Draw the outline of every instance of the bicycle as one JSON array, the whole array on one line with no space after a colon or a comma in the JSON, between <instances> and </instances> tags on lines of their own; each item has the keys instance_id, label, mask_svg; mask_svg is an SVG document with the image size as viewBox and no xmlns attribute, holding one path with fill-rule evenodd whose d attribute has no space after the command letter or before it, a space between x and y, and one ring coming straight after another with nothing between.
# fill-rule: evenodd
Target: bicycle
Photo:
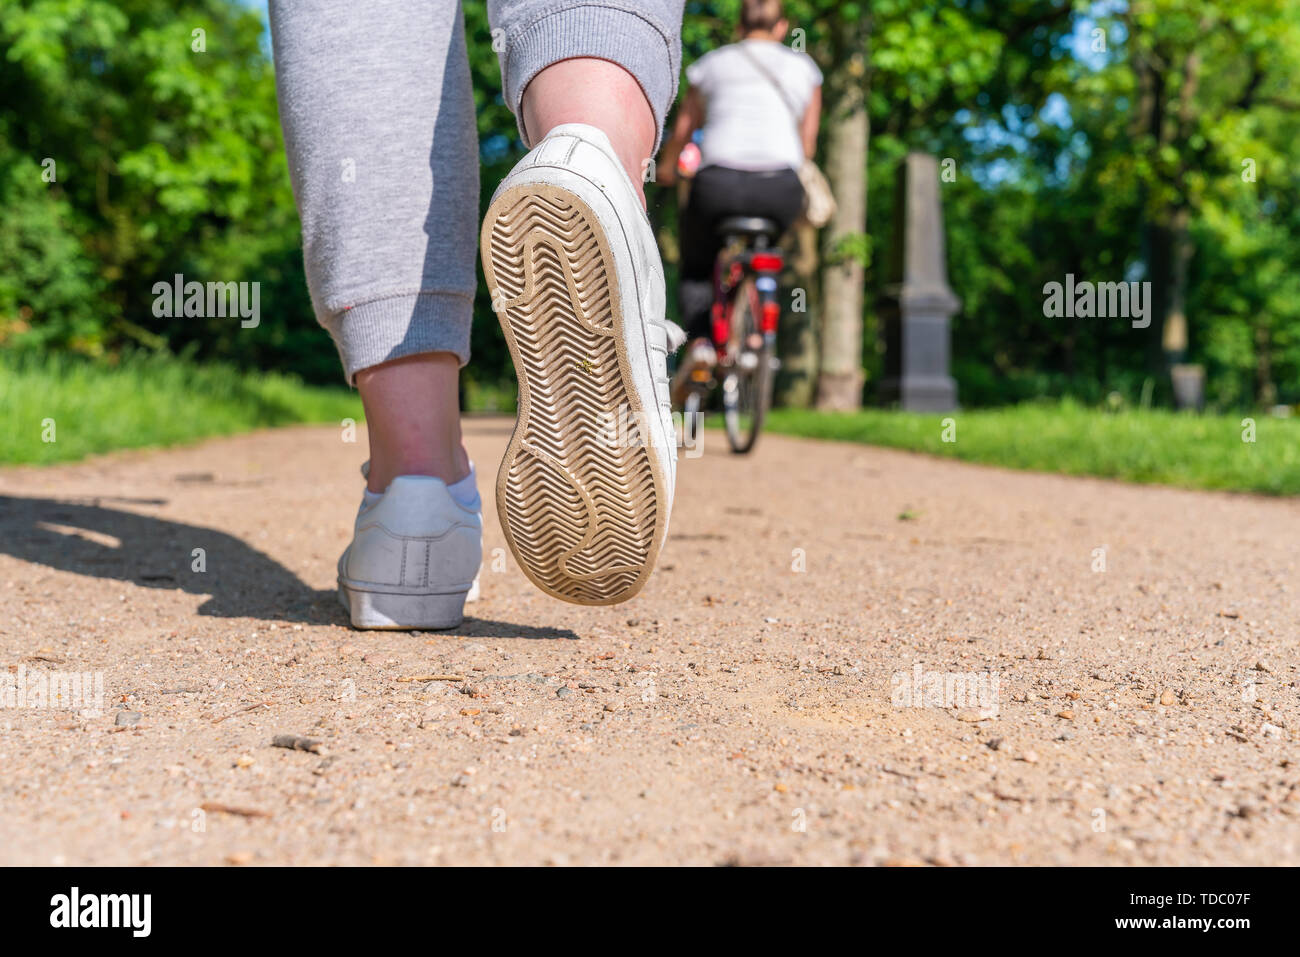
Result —
<instances>
[{"instance_id":1,"label":"bicycle","mask_svg":"<svg viewBox=\"0 0 1300 957\"><path fill-rule=\"evenodd\" d=\"M780 364L775 354L780 305L777 299L778 277L784 267L784 253L776 244L782 231L775 221L759 217L727 217L717 227L724 240L714 268L714 299L711 316L711 339L719 359L714 367L693 369L684 403L686 422L701 423L704 407L715 386L720 386L725 427L731 451L743 455L753 448L771 403L774 378Z\"/></svg>"}]
</instances>

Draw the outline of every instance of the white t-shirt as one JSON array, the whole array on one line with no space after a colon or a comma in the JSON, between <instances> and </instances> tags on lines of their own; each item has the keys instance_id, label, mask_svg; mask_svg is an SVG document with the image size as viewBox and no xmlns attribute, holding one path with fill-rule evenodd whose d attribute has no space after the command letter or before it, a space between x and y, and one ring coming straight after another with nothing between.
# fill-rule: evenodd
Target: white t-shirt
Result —
<instances>
[{"instance_id":1,"label":"white t-shirt","mask_svg":"<svg viewBox=\"0 0 1300 957\"><path fill-rule=\"evenodd\" d=\"M689 84L698 91L704 104L705 118L700 140L701 166L715 165L744 170L799 169L805 156L795 117L791 115L791 106L801 119L816 88L822 84L822 73L810 56L770 40L742 40L707 53L685 70ZM750 60L753 55L785 92L785 101L766 75Z\"/></svg>"}]
</instances>

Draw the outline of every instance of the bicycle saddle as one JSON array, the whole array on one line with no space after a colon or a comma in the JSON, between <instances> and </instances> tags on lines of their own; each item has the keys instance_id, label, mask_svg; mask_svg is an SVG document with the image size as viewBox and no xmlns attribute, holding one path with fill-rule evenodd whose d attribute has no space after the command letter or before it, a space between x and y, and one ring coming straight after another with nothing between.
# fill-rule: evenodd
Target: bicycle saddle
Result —
<instances>
[{"instance_id":1,"label":"bicycle saddle","mask_svg":"<svg viewBox=\"0 0 1300 957\"><path fill-rule=\"evenodd\" d=\"M766 236L774 239L778 237L782 231L778 223L767 218L757 217L734 216L724 218L718 223L717 232L724 235Z\"/></svg>"}]
</instances>

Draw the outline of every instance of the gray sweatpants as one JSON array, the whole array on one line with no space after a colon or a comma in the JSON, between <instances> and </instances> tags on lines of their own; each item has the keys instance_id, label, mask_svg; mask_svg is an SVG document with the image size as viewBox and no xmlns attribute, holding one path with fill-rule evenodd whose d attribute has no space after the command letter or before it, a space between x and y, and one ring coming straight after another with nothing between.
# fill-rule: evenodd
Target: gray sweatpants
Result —
<instances>
[{"instance_id":1,"label":"gray sweatpants","mask_svg":"<svg viewBox=\"0 0 1300 957\"><path fill-rule=\"evenodd\" d=\"M270 14L279 103L295 196L301 218L307 279L316 315L335 339L349 384L358 370L410 354L445 350L468 362L475 280L479 178L476 118L459 0L270 0ZM640 82L662 132L665 114L677 94L682 0L489 0L490 37L475 38L498 50L506 101L517 117L524 88L546 65L576 57L594 57L618 63Z\"/></svg>"}]
</instances>

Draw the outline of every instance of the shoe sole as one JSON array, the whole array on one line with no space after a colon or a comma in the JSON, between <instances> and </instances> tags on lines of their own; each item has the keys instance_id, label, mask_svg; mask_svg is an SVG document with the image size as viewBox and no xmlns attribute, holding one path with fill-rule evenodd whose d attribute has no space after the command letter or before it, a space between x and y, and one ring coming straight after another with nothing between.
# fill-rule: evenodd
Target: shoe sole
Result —
<instances>
[{"instance_id":1,"label":"shoe sole","mask_svg":"<svg viewBox=\"0 0 1300 957\"><path fill-rule=\"evenodd\" d=\"M496 503L507 542L530 581L555 598L586 605L615 604L638 594L650 575L666 534L665 493L668 476L659 450L640 434L639 423L647 421L630 373L616 264L605 231L589 205L573 191L549 184L523 184L505 190L490 206L481 231L481 251L486 278L517 374L519 389L518 419L497 478Z\"/></svg>"},{"instance_id":2,"label":"shoe sole","mask_svg":"<svg viewBox=\"0 0 1300 957\"><path fill-rule=\"evenodd\" d=\"M463 610L467 593L408 595L367 591L340 584L338 590L339 601L349 613L352 625L357 629L378 630L433 630L459 627L463 621Z\"/></svg>"}]
</instances>

